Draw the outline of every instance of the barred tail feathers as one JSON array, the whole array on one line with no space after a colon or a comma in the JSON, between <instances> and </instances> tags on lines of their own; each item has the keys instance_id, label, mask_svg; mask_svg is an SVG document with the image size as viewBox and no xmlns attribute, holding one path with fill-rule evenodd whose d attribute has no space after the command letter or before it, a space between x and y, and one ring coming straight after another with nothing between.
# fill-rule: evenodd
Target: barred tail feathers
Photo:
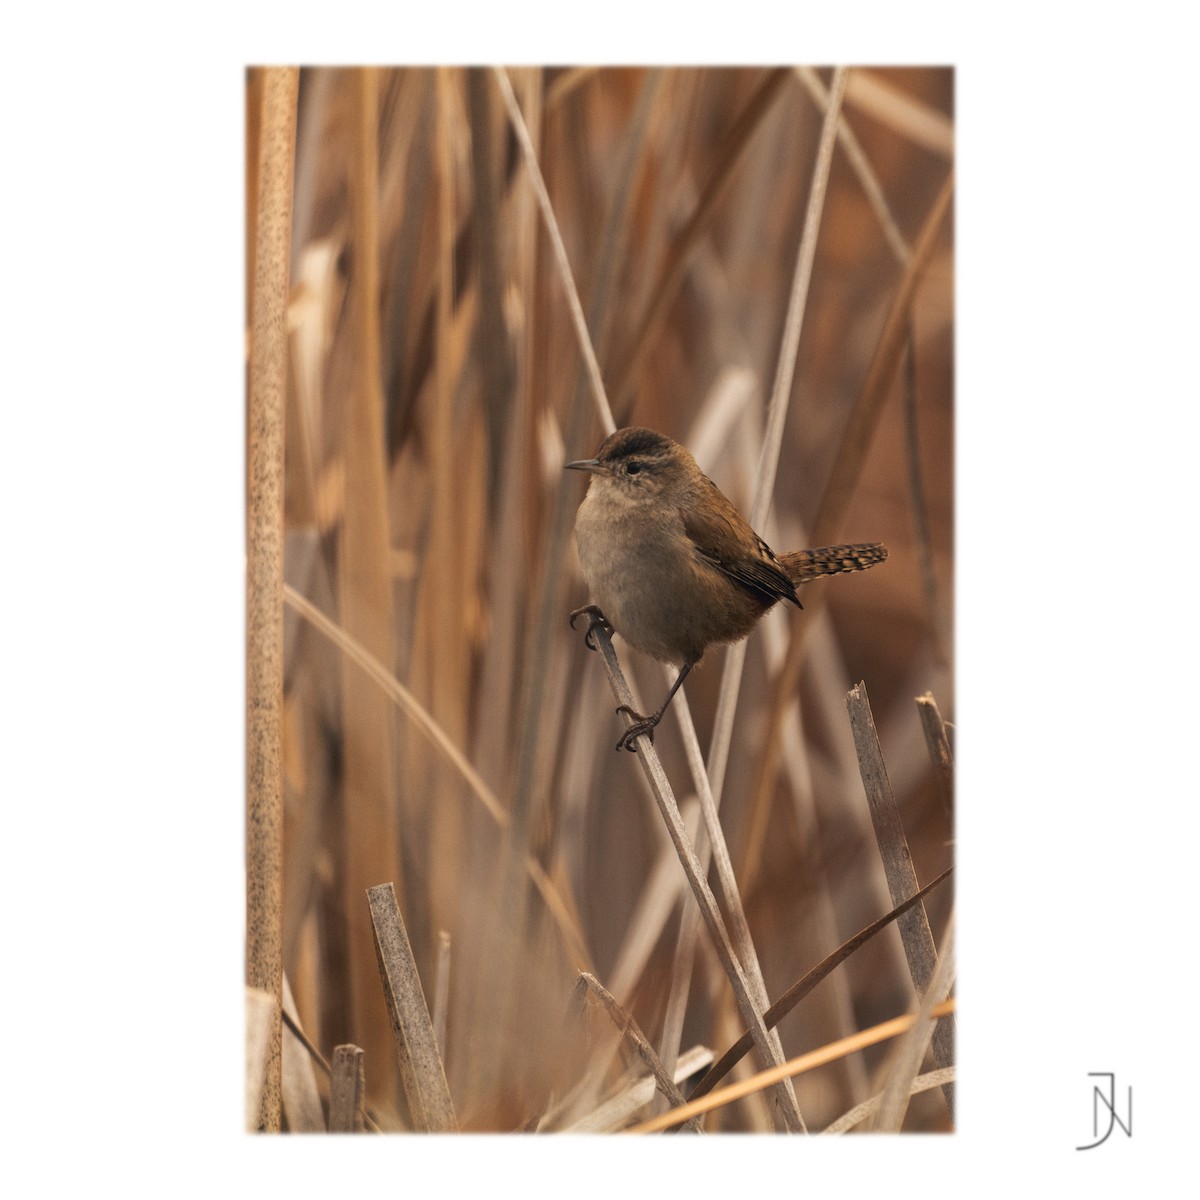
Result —
<instances>
[{"instance_id":1,"label":"barred tail feathers","mask_svg":"<svg viewBox=\"0 0 1200 1200\"><path fill-rule=\"evenodd\" d=\"M865 570L886 560L888 556L887 548L881 543L840 545L789 552L778 555L778 561L794 584L799 585L827 575Z\"/></svg>"}]
</instances>

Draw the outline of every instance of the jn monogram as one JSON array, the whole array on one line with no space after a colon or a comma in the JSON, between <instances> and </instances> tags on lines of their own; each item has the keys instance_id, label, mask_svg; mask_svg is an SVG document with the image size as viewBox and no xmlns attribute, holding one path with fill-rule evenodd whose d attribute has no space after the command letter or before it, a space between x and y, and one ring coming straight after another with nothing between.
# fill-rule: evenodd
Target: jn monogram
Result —
<instances>
[{"instance_id":1,"label":"jn monogram","mask_svg":"<svg viewBox=\"0 0 1200 1200\"><path fill-rule=\"evenodd\" d=\"M1088 1150L1103 1144L1112 1134L1114 1127L1119 1125L1127 1137L1132 1137L1132 1087L1128 1088L1124 1121L1117 1114L1115 1077L1114 1073L1098 1072L1090 1072L1088 1077L1108 1080L1106 1089L1099 1085L1093 1085L1093 1135L1097 1140L1089 1144L1075 1147L1079 1150ZM1100 1130L1103 1119L1101 1108L1107 1109L1108 1117L1107 1128L1101 1137Z\"/></svg>"}]
</instances>

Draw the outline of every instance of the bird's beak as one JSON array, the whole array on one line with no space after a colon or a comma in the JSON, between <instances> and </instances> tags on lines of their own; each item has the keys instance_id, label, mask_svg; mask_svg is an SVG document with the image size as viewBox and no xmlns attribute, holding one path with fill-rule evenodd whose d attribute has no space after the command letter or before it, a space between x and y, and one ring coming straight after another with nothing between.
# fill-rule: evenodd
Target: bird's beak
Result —
<instances>
[{"instance_id":1,"label":"bird's beak","mask_svg":"<svg viewBox=\"0 0 1200 1200\"><path fill-rule=\"evenodd\" d=\"M571 469L581 470L593 473L600 473L605 469L598 459L594 458L587 460L581 460L568 463L564 465L564 470Z\"/></svg>"}]
</instances>

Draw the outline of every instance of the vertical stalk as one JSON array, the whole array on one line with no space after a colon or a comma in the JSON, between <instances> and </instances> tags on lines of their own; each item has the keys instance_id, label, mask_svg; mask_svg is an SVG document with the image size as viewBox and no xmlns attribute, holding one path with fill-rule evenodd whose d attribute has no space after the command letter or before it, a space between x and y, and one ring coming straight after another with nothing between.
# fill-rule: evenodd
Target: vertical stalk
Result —
<instances>
[{"instance_id":1,"label":"vertical stalk","mask_svg":"<svg viewBox=\"0 0 1200 1200\"><path fill-rule=\"evenodd\" d=\"M382 663L393 666L395 655L379 309L378 129L380 74L377 68L355 70L355 130L350 187L351 236L354 250L347 338L354 357L354 376L347 393L342 453L345 470L345 506L338 547L338 598L342 627ZM378 1004L378 975L373 935L362 896L368 887L390 880L403 892L399 862L393 746L393 712L388 702L358 664L344 658L341 665L342 768L344 831L341 893L348 924L348 949L353 1016L348 1039L364 1049L368 1063L390 1063L391 1033L385 1010ZM371 1091L383 1100L395 1095L394 1081L372 1068Z\"/></svg>"},{"instance_id":2,"label":"vertical stalk","mask_svg":"<svg viewBox=\"0 0 1200 1200\"><path fill-rule=\"evenodd\" d=\"M251 316L252 327L247 435L247 782L247 926L246 983L276 998L258 1128L272 1133L281 1129L282 851L283 545L284 407L287 375L286 332L298 78L296 68L273 68L263 71L262 105Z\"/></svg>"}]
</instances>

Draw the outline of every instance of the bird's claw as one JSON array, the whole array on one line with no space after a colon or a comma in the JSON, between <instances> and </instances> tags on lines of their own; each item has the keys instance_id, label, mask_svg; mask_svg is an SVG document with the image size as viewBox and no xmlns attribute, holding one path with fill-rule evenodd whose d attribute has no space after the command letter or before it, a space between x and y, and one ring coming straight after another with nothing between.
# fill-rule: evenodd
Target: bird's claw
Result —
<instances>
[{"instance_id":1,"label":"bird's claw","mask_svg":"<svg viewBox=\"0 0 1200 1200\"><path fill-rule=\"evenodd\" d=\"M623 734L616 744L616 750L626 749L631 752L635 752L635 741L644 734L652 745L654 741L654 729L661 718L661 714L655 714L649 717L645 717L628 705L622 704L615 710L618 714L624 712L634 718L634 722Z\"/></svg>"},{"instance_id":2,"label":"bird's claw","mask_svg":"<svg viewBox=\"0 0 1200 1200\"><path fill-rule=\"evenodd\" d=\"M569 622L573 630L576 626L576 619L584 614L588 614L590 620L584 634L585 647L593 651L599 650L593 637L595 628L601 627L611 634L613 628L597 605L587 605L570 612Z\"/></svg>"}]
</instances>

